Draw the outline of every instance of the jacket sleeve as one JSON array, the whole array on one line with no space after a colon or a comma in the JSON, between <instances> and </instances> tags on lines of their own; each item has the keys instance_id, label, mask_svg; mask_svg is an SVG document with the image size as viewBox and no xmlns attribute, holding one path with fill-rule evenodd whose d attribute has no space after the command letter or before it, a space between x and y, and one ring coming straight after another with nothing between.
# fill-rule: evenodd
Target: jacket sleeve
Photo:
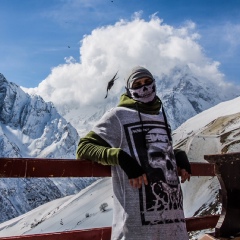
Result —
<instances>
[{"instance_id":1,"label":"jacket sleeve","mask_svg":"<svg viewBox=\"0 0 240 240\"><path fill-rule=\"evenodd\" d=\"M90 131L86 136L80 139L77 150L76 157L78 159L84 159L94 161L100 163L104 165L117 165L119 164L118 159L120 148L113 148L103 139L97 134L93 131Z\"/></svg>"},{"instance_id":2,"label":"jacket sleeve","mask_svg":"<svg viewBox=\"0 0 240 240\"><path fill-rule=\"evenodd\" d=\"M180 149L174 149L174 153L176 161L177 167L181 168L179 169L185 169L190 175L191 173L191 166L185 151L184 151Z\"/></svg>"}]
</instances>

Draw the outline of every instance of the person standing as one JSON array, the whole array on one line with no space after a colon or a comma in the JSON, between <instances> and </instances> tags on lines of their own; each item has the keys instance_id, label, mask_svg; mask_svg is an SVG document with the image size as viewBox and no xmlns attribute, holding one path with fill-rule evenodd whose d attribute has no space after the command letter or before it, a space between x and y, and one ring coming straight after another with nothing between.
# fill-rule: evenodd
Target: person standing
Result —
<instances>
[{"instance_id":1,"label":"person standing","mask_svg":"<svg viewBox=\"0 0 240 240\"><path fill-rule=\"evenodd\" d=\"M122 94L118 106L106 112L89 133L79 141L77 152L77 159L86 159L106 165L111 165L112 179L114 198L113 197L114 204L111 240L178 240L185 240L189 239L186 227L183 206L182 192L178 174L178 169L181 174L181 182L189 181L191 174L191 168L185 152L178 149L173 151L171 132L161 101L156 94L156 87L155 80L150 71L143 67L137 66L132 69L125 79L126 83L126 93Z\"/></svg>"}]
</instances>

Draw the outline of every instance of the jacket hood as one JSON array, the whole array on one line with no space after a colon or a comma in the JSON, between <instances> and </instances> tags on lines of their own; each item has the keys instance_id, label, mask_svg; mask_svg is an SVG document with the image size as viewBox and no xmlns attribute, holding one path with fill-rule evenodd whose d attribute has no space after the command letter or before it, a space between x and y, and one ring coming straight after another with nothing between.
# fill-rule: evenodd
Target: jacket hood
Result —
<instances>
[{"instance_id":1,"label":"jacket hood","mask_svg":"<svg viewBox=\"0 0 240 240\"><path fill-rule=\"evenodd\" d=\"M157 97L156 96L155 100L150 103L143 103L135 100L131 98L126 94L122 94L120 98L120 101L118 105L120 107L124 107L134 109L142 113L156 115L154 114L159 114L162 104L161 100Z\"/></svg>"}]
</instances>

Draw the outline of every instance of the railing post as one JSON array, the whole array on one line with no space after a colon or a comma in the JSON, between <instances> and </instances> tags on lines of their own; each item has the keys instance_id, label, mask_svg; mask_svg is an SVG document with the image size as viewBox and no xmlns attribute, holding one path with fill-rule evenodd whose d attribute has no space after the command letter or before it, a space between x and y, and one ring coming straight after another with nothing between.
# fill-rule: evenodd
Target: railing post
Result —
<instances>
[{"instance_id":1,"label":"railing post","mask_svg":"<svg viewBox=\"0 0 240 240\"><path fill-rule=\"evenodd\" d=\"M220 196L222 199L222 212L218 222L215 228L215 237L219 238L220 237L225 237L236 236L240 231L240 153L232 153L212 155L205 155L204 158L210 163L215 163L215 171L221 185Z\"/></svg>"}]
</instances>

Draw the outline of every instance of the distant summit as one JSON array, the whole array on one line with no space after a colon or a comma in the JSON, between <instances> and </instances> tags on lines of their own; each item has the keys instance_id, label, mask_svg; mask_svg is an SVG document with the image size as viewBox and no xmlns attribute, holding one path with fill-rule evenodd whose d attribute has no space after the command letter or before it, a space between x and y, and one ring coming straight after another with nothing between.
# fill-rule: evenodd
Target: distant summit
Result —
<instances>
[{"instance_id":1,"label":"distant summit","mask_svg":"<svg viewBox=\"0 0 240 240\"><path fill-rule=\"evenodd\" d=\"M174 130L188 119L205 110L212 107L221 102L230 100L240 95L240 88L235 87L228 84L221 86L207 79L202 79L193 74L190 68L188 66L178 67L173 68L168 75L154 76L156 80L157 92L162 101L167 114L169 123ZM72 105L59 106L56 102L56 106L58 110L77 130L80 135L81 136L85 135L91 128L94 123L103 115L106 110L118 105L120 94L117 96L108 96L108 100L102 103L75 108L77 107ZM124 87L121 93L125 92Z\"/></svg>"},{"instance_id":2,"label":"distant summit","mask_svg":"<svg viewBox=\"0 0 240 240\"><path fill-rule=\"evenodd\" d=\"M169 74L157 79L157 90L166 110L169 122L173 130L178 127L188 119L194 116L207 109L212 107L221 102L229 100L234 98L240 95L238 90L233 87L227 85L221 87L211 81L207 81L206 79L201 79L195 76L191 71L189 67L186 66L182 68L178 67L173 68Z\"/></svg>"},{"instance_id":3,"label":"distant summit","mask_svg":"<svg viewBox=\"0 0 240 240\"><path fill-rule=\"evenodd\" d=\"M32 96L24 92L20 87L13 83L9 83L4 76L0 73L0 134L1 138L0 153L2 157L34 157L57 158L75 158L76 140L79 136L73 126L69 123L59 114L54 106L51 102L45 102L41 97L36 95Z\"/></svg>"}]
</instances>

